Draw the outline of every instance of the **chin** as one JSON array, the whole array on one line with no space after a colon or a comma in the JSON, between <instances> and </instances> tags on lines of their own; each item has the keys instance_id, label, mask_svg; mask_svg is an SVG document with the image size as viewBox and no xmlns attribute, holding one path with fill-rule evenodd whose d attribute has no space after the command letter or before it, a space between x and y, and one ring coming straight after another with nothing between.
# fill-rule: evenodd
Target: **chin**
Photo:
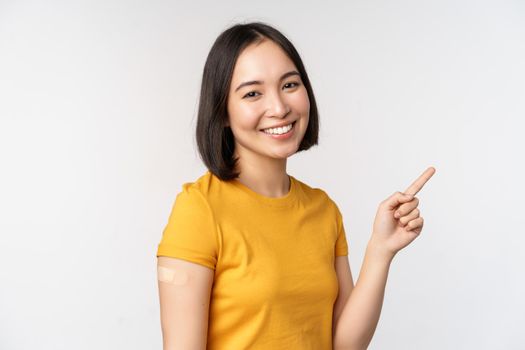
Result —
<instances>
[{"instance_id":1,"label":"chin","mask_svg":"<svg viewBox=\"0 0 525 350\"><path fill-rule=\"evenodd\" d=\"M290 157L294 155L297 151L298 147L295 148L295 149L289 152L288 152L277 154L272 155L271 157L277 159L285 159Z\"/></svg>"}]
</instances>

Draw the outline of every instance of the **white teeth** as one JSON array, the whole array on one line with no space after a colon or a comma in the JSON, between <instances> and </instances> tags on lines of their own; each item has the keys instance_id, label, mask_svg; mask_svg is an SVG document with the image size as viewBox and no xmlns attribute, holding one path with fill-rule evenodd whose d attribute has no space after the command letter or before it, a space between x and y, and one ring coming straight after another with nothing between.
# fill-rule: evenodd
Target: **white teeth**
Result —
<instances>
[{"instance_id":1,"label":"white teeth","mask_svg":"<svg viewBox=\"0 0 525 350\"><path fill-rule=\"evenodd\" d=\"M263 130L265 133L272 134L283 134L288 132L292 128L292 124L289 124L289 125L282 127L265 129Z\"/></svg>"}]
</instances>

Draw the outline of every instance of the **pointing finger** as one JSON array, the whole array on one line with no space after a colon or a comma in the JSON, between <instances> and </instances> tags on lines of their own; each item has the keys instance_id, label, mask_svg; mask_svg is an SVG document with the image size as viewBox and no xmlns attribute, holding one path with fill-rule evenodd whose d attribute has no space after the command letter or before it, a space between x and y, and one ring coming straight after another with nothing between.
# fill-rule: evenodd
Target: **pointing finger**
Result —
<instances>
[{"instance_id":1,"label":"pointing finger","mask_svg":"<svg viewBox=\"0 0 525 350\"><path fill-rule=\"evenodd\" d=\"M427 181L432 177L435 172L436 171L434 167L429 167L428 169L423 172L423 174L418 177L404 192L406 194L410 194L414 195L418 193Z\"/></svg>"}]
</instances>

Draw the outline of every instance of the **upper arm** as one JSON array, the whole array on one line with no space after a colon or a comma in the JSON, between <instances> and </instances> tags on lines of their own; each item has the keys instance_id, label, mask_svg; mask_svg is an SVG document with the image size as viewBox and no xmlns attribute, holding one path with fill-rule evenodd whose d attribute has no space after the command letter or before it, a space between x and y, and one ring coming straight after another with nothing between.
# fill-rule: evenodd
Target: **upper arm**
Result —
<instances>
[{"instance_id":1,"label":"upper arm","mask_svg":"<svg viewBox=\"0 0 525 350\"><path fill-rule=\"evenodd\" d=\"M347 254L343 256L335 256L335 268L338 281L339 288L339 292L335 303L334 302L333 319L333 330L335 330L336 325L343 308L351 293L354 287L354 285L350 267Z\"/></svg>"},{"instance_id":2,"label":"upper arm","mask_svg":"<svg viewBox=\"0 0 525 350\"><path fill-rule=\"evenodd\" d=\"M179 277L176 283L170 283L158 280L160 308L164 350L195 349L206 349L210 296L214 275L214 270L199 264L180 259L159 255L157 267L162 266L172 269Z\"/></svg>"}]
</instances>

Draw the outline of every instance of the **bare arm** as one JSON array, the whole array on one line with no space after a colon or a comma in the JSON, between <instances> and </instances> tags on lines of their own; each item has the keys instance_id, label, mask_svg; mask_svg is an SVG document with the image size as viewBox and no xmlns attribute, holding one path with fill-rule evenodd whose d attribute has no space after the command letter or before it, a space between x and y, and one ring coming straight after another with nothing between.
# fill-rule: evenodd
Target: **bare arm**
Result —
<instances>
[{"instance_id":1,"label":"bare arm","mask_svg":"<svg viewBox=\"0 0 525 350\"><path fill-rule=\"evenodd\" d=\"M393 257L387 256L379 251L372 242L369 242L358 279L347 301L335 326L334 343L334 350L363 350L367 348L373 336L379 319L384 297L385 288L388 275L389 268Z\"/></svg>"},{"instance_id":2,"label":"bare arm","mask_svg":"<svg viewBox=\"0 0 525 350\"><path fill-rule=\"evenodd\" d=\"M210 294L214 276L214 270L199 264L194 263L184 260L159 255L157 264L160 305L161 323L163 338L163 350L205 350L207 341L208 317L210 298Z\"/></svg>"},{"instance_id":3,"label":"bare arm","mask_svg":"<svg viewBox=\"0 0 525 350\"><path fill-rule=\"evenodd\" d=\"M353 279L347 255L343 256L335 256L335 268L338 281L338 295L336 300L334 304L332 328L332 332L333 336L334 336L337 323L345 305L354 287Z\"/></svg>"}]
</instances>

